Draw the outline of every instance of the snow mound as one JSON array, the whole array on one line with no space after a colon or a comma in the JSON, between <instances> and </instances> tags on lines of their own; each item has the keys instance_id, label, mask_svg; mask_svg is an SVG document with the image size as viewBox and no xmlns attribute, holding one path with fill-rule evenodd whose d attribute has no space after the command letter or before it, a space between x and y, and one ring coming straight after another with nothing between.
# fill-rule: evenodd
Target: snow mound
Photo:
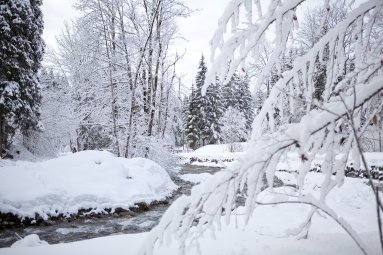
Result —
<instances>
[{"instance_id":1,"label":"snow mound","mask_svg":"<svg viewBox=\"0 0 383 255\"><path fill-rule=\"evenodd\" d=\"M19 240L12 244L11 248L20 247L33 247L45 245L49 245L48 242L41 240L37 234L32 234L30 235L29 235L20 240Z\"/></svg>"},{"instance_id":2,"label":"snow mound","mask_svg":"<svg viewBox=\"0 0 383 255\"><path fill-rule=\"evenodd\" d=\"M46 220L49 216L68 215L76 213L81 209L92 209L98 212L108 208L114 209L119 207L127 209L137 203L142 202L149 203L156 200L163 200L173 192L177 187L171 180L167 172L160 166L151 160L140 158L128 159L116 157L111 153L104 151L85 151L67 155L58 158L42 162L21 162L11 166L0 167L0 213L12 213L24 217L34 218L36 212Z\"/></svg>"}]
</instances>

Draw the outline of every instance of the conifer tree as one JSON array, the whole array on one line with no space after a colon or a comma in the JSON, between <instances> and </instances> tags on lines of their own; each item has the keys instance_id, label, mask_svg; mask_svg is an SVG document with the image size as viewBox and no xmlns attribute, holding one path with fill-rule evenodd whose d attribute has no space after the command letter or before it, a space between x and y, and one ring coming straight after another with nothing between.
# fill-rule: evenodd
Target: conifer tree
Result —
<instances>
[{"instance_id":1,"label":"conifer tree","mask_svg":"<svg viewBox=\"0 0 383 255\"><path fill-rule=\"evenodd\" d=\"M238 95L237 90L238 92L238 87L240 83L240 78L238 74L238 72L235 72L228 83L224 84L222 90L222 97L223 105L224 109L228 109L230 107L238 109L238 104L237 100Z\"/></svg>"},{"instance_id":2,"label":"conifer tree","mask_svg":"<svg viewBox=\"0 0 383 255\"><path fill-rule=\"evenodd\" d=\"M212 105L212 110L210 114L210 119L209 121L210 127L212 131L212 136L210 140L210 143L216 143L220 140L221 136L221 129L220 125L219 120L222 116L224 111L222 99L222 93L221 84L218 78L218 76L216 79L216 83L211 85L211 90L207 89L207 95L211 96L210 97L210 101Z\"/></svg>"},{"instance_id":3,"label":"conifer tree","mask_svg":"<svg viewBox=\"0 0 383 255\"><path fill-rule=\"evenodd\" d=\"M249 131L254 118L254 112L253 101L251 93L249 87L249 78L246 72L245 71L243 77L240 77L239 86L236 87L237 91L238 109L241 113L242 112L246 120L246 129Z\"/></svg>"},{"instance_id":4,"label":"conifer tree","mask_svg":"<svg viewBox=\"0 0 383 255\"><path fill-rule=\"evenodd\" d=\"M209 126L206 120L206 117L208 109L212 110L210 105L206 96L202 96L201 89L205 81L206 77L207 68L205 62L204 57L202 54L199 64L198 70L195 81L196 86L196 90L194 92L194 97L192 97L192 101L196 108L195 111L196 116L198 116L198 128L197 126L199 141L199 145L203 146L208 143L207 141L212 134Z\"/></svg>"},{"instance_id":5,"label":"conifer tree","mask_svg":"<svg viewBox=\"0 0 383 255\"><path fill-rule=\"evenodd\" d=\"M222 94L223 108L227 109L231 107L241 112L245 116L246 120L246 126L247 130L250 130L252 121L254 117L253 102L252 96L249 87L249 80L248 76L244 71L244 75L242 76L237 72L235 72L230 80L230 82L224 85L222 89Z\"/></svg>"},{"instance_id":6,"label":"conifer tree","mask_svg":"<svg viewBox=\"0 0 383 255\"><path fill-rule=\"evenodd\" d=\"M220 87L218 82L209 86L205 95L201 101L201 105L200 109L202 109L201 132L202 145L211 144L216 143L219 139L220 127L218 119L222 116L221 98L220 91Z\"/></svg>"},{"instance_id":7,"label":"conifer tree","mask_svg":"<svg viewBox=\"0 0 383 255\"><path fill-rule=\"evenodd\" d=\"M186 141L190 148L194 149L198 148L199 144L200 136L200 121L201 117L196 98L196 93L194 89L194 84L192 87L192 92L189 106L188 110L187 123L185 132L186 136Z\"/></svg>"},{"instance_id":8,"label":"conifer tree","mask_svg":"<svg viewBox=\"0 0 383 255\"><path fill-rule=\"evenodd\" d=\"M196 77L196 89L193 88L192 95L189 104L189 116L186 129L187 140L189 145L191 140L196 139L199 141L194 143L193 142L195 148L209 144L213 144L220 140L220 125L218 120L222 116L223 108L221 94L221 89L218 78L215 84L211 84L207 90L206 94L202 96L201 89L205 81L207 69L204 59L204 56L202 55L199 65ZM193 125L190 124L192 119Z\"/></svg>"},{"instance_id":9,"label":"conifer tree","mask_svg":"<svg viewBox=\"0 0 383 255\"><path fill-rule=\"evenodd\" d=\"M20 129L24 135L28 130L37 128L39 117L40 94L39 90L37 73L40 67L44 49L44 43L42 39L43 23L42 14L40 7L42 3L41 0L32 0L28 1L20 0L3 0L0 6L0 47L2 50L0 52L0 155L3 157L9 155L8 150L14 136L16 129Z\"/></svg>"}]
</instances>

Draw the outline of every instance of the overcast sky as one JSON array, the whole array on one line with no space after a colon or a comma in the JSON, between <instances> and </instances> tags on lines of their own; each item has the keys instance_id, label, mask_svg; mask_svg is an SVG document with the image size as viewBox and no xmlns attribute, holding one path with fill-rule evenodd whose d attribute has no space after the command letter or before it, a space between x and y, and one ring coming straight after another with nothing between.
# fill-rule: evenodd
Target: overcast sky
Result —
<instances>
[{"instance_id":1,"label":"overcast sky","mask_svg":"<svg viewBox=\"0 0 383 255\"><path fill-rule=\"evenodd\" d=\"M179 63L177 67L178 74L184 75L183 84L189 88L194 79L198 67L198 63L202 53L205 55L207 62L209 62L210 51L209 42L217 26L217 22L229 0L183 0L191 8L198 11L194 12L189 18L183 18L178 21L180 33L185 39L177 39L174 46L177 51L181 53L186 49L186 53L184 57ZM49 47L55 47L55 37L63 28L65 21L74 20L79 14L71 7L76 0L43 0L43 9L45 25L44 38Z\"/></svg>"}]
</instances>

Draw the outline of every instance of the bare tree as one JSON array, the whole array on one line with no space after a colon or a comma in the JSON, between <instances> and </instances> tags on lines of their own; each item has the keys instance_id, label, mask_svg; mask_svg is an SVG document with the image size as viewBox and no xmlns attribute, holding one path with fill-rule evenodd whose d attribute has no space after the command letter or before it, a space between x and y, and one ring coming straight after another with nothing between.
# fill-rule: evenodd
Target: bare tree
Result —
<instances>
[{"instance_id":1,"label":"bare tree","mask_svg":"<svg viewBox=\"0 0 383 255\"><path fill-rule=\"evenodd\" d=\"M143 1L129 0L77 0L76 8L84 14L66 29L59 38L59 51L52 57L56 66L61 67L75 89L73 91L77 114L80 120L78 124L78 134L90 134L95 130L99 130L102 149L111 149L117 155L128 157L142 156L151 157L150 147L161 148L153 143L165 143L164 134L167 120L163 115L168 113L173 105L172 100L168 100L172 95L174 80L177 75L174 70L176 64L182 55L172 54L171 44L178 31L175 20L189 14L189 10L182 2L171 0L147 0Z\"/></svg>"}]
</instances>

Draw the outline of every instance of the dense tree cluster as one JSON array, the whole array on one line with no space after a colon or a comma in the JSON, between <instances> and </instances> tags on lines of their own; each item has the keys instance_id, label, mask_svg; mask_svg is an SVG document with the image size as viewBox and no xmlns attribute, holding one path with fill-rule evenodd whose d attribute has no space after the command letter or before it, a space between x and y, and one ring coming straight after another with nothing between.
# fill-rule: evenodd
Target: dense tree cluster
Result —
<instances>
[{"instance_id":1,"label":"dense tree cluster","mask_svg":"<svg viewBox=\"0 0 383 255\"><path fill-rule=\"evenodd\" d=\"M233 114L240 113L245 119L245 128L246 132L241 132L241 135L236 137L235 142L245 141L250 130L252 121L254 117L252 96L249 87L249 79L245 71L241 76L237 71L232 77L229 82L222 85L218 78L215 83L211 84L207 90L205 95L202 95L202 87L205 82L207 69L204 58L202 55L199 65L195 85L192 86L192 93L189 102L185 126L186 140L188 145L194 149L208 144L212 144L220 142L227 142L225 131L220 129L226 125L219 120L223 115L228 116L226 112ZM239 116L232 116L233 120Z\"/></svg>"},{"instance_id":2,"label":"dense tree cluster","mask_svg":"<svg viewBox=\"0 0 383 255\"><path fill-rule=\"evenodd\" d=\"M40 130L29 130L24 137L24 146L35 155L46 157L54 157L58 155L58 153L69 149L75 121L73 118L72 111L71 96L72 92L65 76L55 73L51 69L49 70L42 68L39 73L40 80L41 96L42 98L40 108L40 120L42 124Z\"/></svg>"},{"instance_id":3,"label":"dense tree cluster","mask_svg":"<svg viewBox=\"0 0 383 255\"><path fill-rule=\"evenodd\" d=\"M148 157L163 162L164 157L154 158L161 153L155 150L165 150L166 145L180 144L182 137L180 118L181 114L182 102L175 88L179 80L176 70L176 65L181 56L170 48L178 32L178 28L175 21L179 17L183 17L189 15L189 9L180 2L169 0L138 1L126 0L119 1L103 0L93 0L87 1L77 0L76 7L81 14L80 18L67 27L58 38L58 51L50 55L50 61L56 69L58 68L65 73L72 88L72 100L75 123L71 146L73 150L108 149L118 156L133 157Z\"/></svg>"}]
</instances>

